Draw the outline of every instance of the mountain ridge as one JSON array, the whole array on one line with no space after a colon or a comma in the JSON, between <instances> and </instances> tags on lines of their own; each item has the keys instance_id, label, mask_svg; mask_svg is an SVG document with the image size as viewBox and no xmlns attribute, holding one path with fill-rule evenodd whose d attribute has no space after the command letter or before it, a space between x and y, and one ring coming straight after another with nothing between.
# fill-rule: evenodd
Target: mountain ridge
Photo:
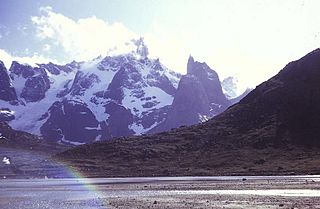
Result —
<instances>
[{"instance_id":1,"label":"mountain ridge","mask_svg":"<svg viewBox=\"0 0 320 209\"><path fill-rule=\"evenodd\" d=\"M7 100L0 98L0 119L9 123L13 128L29 132L58 142L78 144L124 136L143 134L157 130L164 131L184 125L189 125L202 122L222 112L230 103L222 93L220 81L217 73L204 63L189 60L187 71L193 70L189 67L195 68L195 72L189 72L188 76L183 76L166 68L158 59L151 59L147 58L148 50L141 39L137 43L137 51L123 55L100 57L88 62L72 62L65 65L57 65L52 63L44 64L39 64L35 67L24 65L14 61L7 71L3 64L0 73L0 77L3 81L0 86L0 90L5 91ZM197 101L183 89L194 83L202 90L202 96L198 98L204 101L202 109L196 109L197 105L189 107L176 99L177 93L181 95L180 98L189 98ZM175 105L182 109L186 108L193 113L192 117L186 118L182 116L175 122ZM180 91L179 84L181 77L192 82L186 82ZM172 121L166 125L161 125L169 119ZM190 80L189 76L194 76L195 80ZM208 97L208 101L204 98Z\"/></svg>"},{"instance_id":2,"label":"mountain ridge","mask_svg":"<svg viewBox=\"0 0 320 209\"><path fill-rule=\"evenodd\" d=\"M320 88L318 84L320 80L320 50L317 49L298 60L291 62L282 69L278 74L259 85L238 103L230 107L221 114L208 121L201 124L184 127L158 134L116 139L106 142L95 143L88 145L84 145L57 155L56 158L73 166L88 176L134 176L219 175L252 175L319 174L320 170L315 166L319 163L320 155L319 125L320 121L319 113L320 101ZM87 163L93 158L95 165L89 162L90 168L80 165L85 154Z\"/></svg>"}]
</instances>

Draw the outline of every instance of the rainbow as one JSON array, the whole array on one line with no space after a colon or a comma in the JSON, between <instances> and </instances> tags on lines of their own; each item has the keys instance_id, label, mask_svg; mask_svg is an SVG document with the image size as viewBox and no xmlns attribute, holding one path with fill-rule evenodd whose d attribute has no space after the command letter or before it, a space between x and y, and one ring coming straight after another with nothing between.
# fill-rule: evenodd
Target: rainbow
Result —
<instances>
[{"instance_id":1,"label":"rainbow","mask_svg":"<svg viewBox=\"0 0 320 209\"><path fill-rule=\"evenodd\" d=\"M79 170L71 166L70 166L66 163L59 161L54 160L56 161L53 162L63 168L66 172L67 176L66 178L62 178L61 181L62 181L76 182L76 185L78 185L85 189L89 194L88 195L92 197L96 202L99 206L99 208L107 208L108 203L107 203L105 195L102 192L98 187L97 184L97 179L93 179L85 177ZM54 180L58 180L60 178L54 178Z\"/></svg>"},{"instance_id":2,"label":"rainbow","mask_svg":"<svg viewBox=\"0 0 320 209\"><path fill-rule=\"evenodd\" d=\"M59 160L50 158L50 156L17 148L7 148L1 149L0 158L6 158L10 159L10 164L2 163L0 168L7 168L3 170L3 178L11 178L25 180L28 182L46 186L58 185L66 191L70 191L71 196L72 198L72 190L74 190L75 198L84 198L90 200L98 208L107 208L106 194L100 189L98 183L100 183L99 179L94 179L86 178L84 174L77 169ZM23 171L19 173L13 172L17 169ZM26 180L30 178L33 180Z\"/></svg>"}]
</instances>

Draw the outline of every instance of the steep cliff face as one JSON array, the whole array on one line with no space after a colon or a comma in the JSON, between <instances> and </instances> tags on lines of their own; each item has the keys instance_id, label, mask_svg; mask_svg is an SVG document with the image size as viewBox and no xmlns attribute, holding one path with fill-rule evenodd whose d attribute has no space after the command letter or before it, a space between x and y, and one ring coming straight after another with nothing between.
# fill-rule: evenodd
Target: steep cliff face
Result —
<instances>
[{"instance_id":1,"label":"steep cliff face","mask_svg":"<svg viewBox=\"0 0 320 209\"><path fill-rule=\"evenodd\" d=\"M165 121L150 131L150 133L165 131L184 125L191 125L206 121L209 119L225 110L231 103L226 98L222 91L222 87L217 73L213 70L205 63L195 62L192 56L190 56L187 65L187 75L182 76L178 86L177 92L166 118Z\"/></svg>"},{"instance_id":2,"label":"steep cliff face","mask_svg":"<svg viewBox=\"0 0 320 209\"><path fill-rule=\"evenodd\" d=\"M228 100L227 100L225 95L223 93L221 83L218 74L213 70L205 63L201 63L194 60L192 56L190 56L188 60L187 67L187 75L192 75L196 77L200 82L205 90L206 90L206 94L208 95L209 102L221 105L221 109L222 109L226 108L229 104ZM221 111L216 108L218 112L222 112Z\"/></svg>"}]
</instances>

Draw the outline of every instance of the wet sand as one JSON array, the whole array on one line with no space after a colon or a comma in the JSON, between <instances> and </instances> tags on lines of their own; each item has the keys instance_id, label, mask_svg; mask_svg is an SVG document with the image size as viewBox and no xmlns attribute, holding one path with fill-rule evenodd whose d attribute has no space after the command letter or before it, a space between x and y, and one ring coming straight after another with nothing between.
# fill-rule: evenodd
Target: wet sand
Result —
<instances>
[{"instance_id":1,"label":"wet sand","mask_svg":"<svg viewBox=\"0 0 320 209\"><path fill-rule=\"evenodd\" d=\"M0 181L0 209L18 208L31 209L69 208L74 209L131 208L211 208L320 208L320 176L291 176L289 177L193 177L181 178L177 177L165 178L129 178L107 179L33 179L26 180L22 179L6 179Z\"/></svg>"}]
</instances>

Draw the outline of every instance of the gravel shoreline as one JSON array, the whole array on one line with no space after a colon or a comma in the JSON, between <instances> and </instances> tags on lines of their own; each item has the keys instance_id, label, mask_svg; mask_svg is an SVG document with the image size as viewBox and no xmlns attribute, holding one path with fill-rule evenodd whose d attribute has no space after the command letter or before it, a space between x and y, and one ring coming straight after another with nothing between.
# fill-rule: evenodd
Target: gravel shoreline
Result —
<instances>
[{"instance_id":1,"label":"gravel shoreline","mask_svg":"<svg viewBox=\"0 0 320 209\"><path fill-rule=\"evenodd\" d=\"M320 208L320 197L281 196L275 195L268 196L258 195L248 195L244 194L236 195L216 194L206 194L206 190L209 193L213 190L275 190L289 189L296 190L313 190L320 189L320 182L312 180L305 181L279 180L245 180L241 181L214 181L192 182L181 182L177 183L171 182L163 183L141 184L113 185L108 189L121 190L132 190L132 196L128 197L119 196L106 198L107 208L115 209L116 208L120 209L139 208L143 209L148 208L155 208L159 209L172 208L180 209L193 208L259 208ZM144 196L139 194L139 191L153 191L148 195ZM170 191L175 191L174 194L170 194ZM184 191L181 193L178 191Z\"/></svg>"},{"instance_id":2,"label":"gravel shoreline","mask_svg":"<svg viewBox=\"0 0 320 209\"><path fill-rule=\"evenodd\" d=\"M188 180L166 181L130 182L117 182L112 179L108 182L103 179L57 179L19 180L9 179L0 181L0 209L49 209L53 208L58 209L62 208L69 209L132 209L137 208L146 209L152 208L159 209L172 208L176 209L199 208L285 208L320 208L320 176L309 176L306 178L293 178L289 176L287 178L283 177L279 178L267 177L263 177L256 179L250 177L230 180L220 180L200 181Z\"/></svg>"}]
</instances>

